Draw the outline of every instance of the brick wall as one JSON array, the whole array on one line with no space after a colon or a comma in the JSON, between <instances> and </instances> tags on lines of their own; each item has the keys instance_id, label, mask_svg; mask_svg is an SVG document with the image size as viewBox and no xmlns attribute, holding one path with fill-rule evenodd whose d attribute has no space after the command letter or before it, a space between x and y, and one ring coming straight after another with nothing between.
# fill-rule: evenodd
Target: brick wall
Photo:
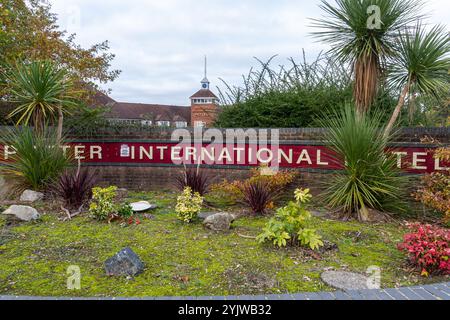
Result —
<instances>
[{"instance_id":1,"label":"brick wall","mask_svg":"<svg viewBox=\"0 0 450 320\"><path fill-rule=\"evenodd\" d=\"M215 104L195 104L193 103L191 107L191 120L192 126L196 126L197 121L198 122L202 122L204 123L206 127L210 127L216 122L218 113L218 106Z\"/></svg>"},{"instance_id":2,"label":"brick wall","mask_svg":"<svg viewBox=\"0 0 450 320\"><path fill-rule=\"evenodd\" d=\"M176 167L132 166L96 166L91 168L97 170L99 179L101 185L115 185L132 190L151 190L165 188L173 188L174 179L180 172L182 168ZM70 138L81 140L109 141L114 140L122 141L139 140L143 141L147 140L170 141L173 129L167 128L144 128L117 129L111 128L104 129L99 128L95 135L83 135L73 136ZM396 142L408 145L419 143L426 136L431 137L438 140L442 143L450 143L450 128L408 128L401 131L399 136ZM321 143L320 138L325 129L317 128L299 128L297 129L280 129L280 140L284 142L311 143ZM213 181L219 182L225 179L231 180L248 177L250 173L248 169L223 169L205 168ZM315 194L320 190L320 182L325 179L328 173L309 171L302 171L297 184L306 187L310 187ZM219 129L223 132L227 129ZM194 129L187 129L192 132Z\"/></svg>"},{"instance_id":3,"label":"brick wall","mask_svg":"<svg viewBox=\"0 0 450 320\"><path fill-rule=\"evenodd\" d=\"M98 166L92 168L98 171L99 182L103 185L115 185L132 190L155 190L163 188L173 188L174 181L175 177L181 172L182 168L176 167L132 166L125 166L121 167L113 166ZM125 129L116 131L109 129L95 135L95 141L110 140L154 140L169 141L172 134L172 130L167 128L134 128L130 130ZM447 144L449 140L450 133L448 128L414 128L402 130L398 139L398 143L410 144L419 143L426 136L431 137ZM280 140L284 142L321 143L320 138L325 129L317 128L300 128L298 129L280 129ZM231 180L238 179L242 179L248 177L250 173L248 169L238 169L234 168L226 169L204 168L210 176L212 181L219 182L225 179ZM320 189L320 183L329 173L309 171L302 171L297 184L302 186L311 188L313 193L317 193ZM78 137L77 138L91 139L94 137ZM224 132L227 129L219 129ZM187 129L191 131L194 129Z\"/></svg>"}]
</instances>

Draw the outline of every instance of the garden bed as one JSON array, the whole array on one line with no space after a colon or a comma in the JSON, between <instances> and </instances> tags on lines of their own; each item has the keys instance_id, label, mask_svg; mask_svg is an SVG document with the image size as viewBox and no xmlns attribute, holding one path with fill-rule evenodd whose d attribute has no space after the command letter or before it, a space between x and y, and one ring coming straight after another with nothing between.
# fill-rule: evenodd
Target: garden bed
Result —
<instances>
[{"instance_id":1,"label":"garden bed","mask_svg":"<svg viewBox=\"0 0 450 320\"><path fill-rule=\"evenodd\" d=\"M4 217L0 217L0 295L67 296L135 296L179 296L230 295L308 292L330 290L320 279L320 274L327 270L343 270L364 273L369 266L380 266L382 271L382 287L394 287L433 282L448 281L448 277L423 278L405 265L405 256L395 247L407 229L398 222L367 224L330 220L314 217L310 223L327 242L337 245L338 249L324 250L318 254L298 247L281 249L259 244L252 238L258 235L269 217L242 217L235 221L231 231L224 233L215 233L204 229L200 222L186 224L178 220L174 210L177 194L169 192L132 194L130 200L150 200L161 207L150 215L140 215L141 224L124 226L119 223L106 223L93 220L87 216L81 216L65 223L57 218L64 217L45 203L35 207L45 213L40 221L10 225ZM105 260L127 246L133 249L145 263L146 268L144 273L134 278L107 277L103 264ZM81 290L67 290L67 267L77 265L81 270ZM216 206L224 206L211 197L210 202Z\"/></svg>"}]
</instances>

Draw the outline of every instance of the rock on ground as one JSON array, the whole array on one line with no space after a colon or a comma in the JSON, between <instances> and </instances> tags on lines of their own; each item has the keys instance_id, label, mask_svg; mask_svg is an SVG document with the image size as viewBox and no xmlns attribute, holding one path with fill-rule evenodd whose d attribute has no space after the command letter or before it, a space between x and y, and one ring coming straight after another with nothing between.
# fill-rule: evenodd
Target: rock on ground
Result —
<instances>
[{"instance_id":1,"label":"rock on ground","mask_svg":"<svg viewBox=\"0 0 450 320\"><path fill-rule=\"evenodd\" d=\"M105 262L105 269L108 276L136 276L144 271L144 265L138 256L133 250L129 248L125 248L118 253L113 257L109 259Z\"/></svg>"},{"instance_id":2,"label":"rock on ground","mask_svg":"<svg viewBox=\"0 0 450 320\"><path fill-rule=\"evenodd\" d=\"M31 203L42 200L44 198L44 194L39 192L37 192L30 190L25 190L22 194L20 198L20 201L23 202L29 202Z\"/></svg>"},{"instance_id":3,"label":"rock on ground","mask_svg":"<svg viewBox=\"0 0 450 320\"><path fill-rule=\"evenodd\" d=\"M12 216L22 221L24 221L28 222L34 220L40 219L40 215L37 210L31 207L27 206L16 205L12 205L2 213L6 215Z\"/></svg>"},{"instance_id":4,"label":"rock on ground","mask_svg":"<svg viewBox=\"0 0 450 320\"><path fill-rule=\"evenodd\" d=\"M231 227L232 222L236 219L234 215L227 213L216 213L216 214L206 217L203 223L204 226L208 229L215 231L228 231Z\"/></svg>"},{"instance_id":5,"label":"rock on ground","mask_svg":"<svg viewBox=\"0 0 450 320\"><path fill-rule=\"evenodd\" d=\"M369 289L368 284L368 278L360 274L356 273L337 271L327 271L321 274L321 278L323 282L332 287L337 289L344 290L360 290Z\"/></svg>"},{"instance_id":6,"label":"rock on ground","mask_svg":"<svg viewBox=\"0 0 450 320\"><path fill-rule=\"evenodd\" d=\"M202 220L204 220L209 217L214 215L218 213L212 212L202 212L198 214L198 218Z\"/></svg>"}]
</instances>

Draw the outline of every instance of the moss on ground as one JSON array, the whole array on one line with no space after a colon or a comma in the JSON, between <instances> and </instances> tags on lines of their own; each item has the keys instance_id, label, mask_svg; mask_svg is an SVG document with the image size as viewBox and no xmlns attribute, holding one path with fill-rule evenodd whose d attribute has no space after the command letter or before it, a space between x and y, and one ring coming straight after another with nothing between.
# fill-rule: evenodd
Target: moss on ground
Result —
<instances>
[{"instance_id":1,"label":"moss on ground","mask_svg":"<svg viewBox=\"0 0 450 320\"><path fill-rule=\"evenodd\" d=\"M119 223L107 224L94 221L86 216L62 223L54 214L45 214L41 221L11 226L7 225L4 218L0 218L0 294L48 296L155 296L220 295L275 293L288 293L308 291L331 290L320 279L321 272L328 269L348 270L364 273L369 266L376 265L382 267L382 285L386 287L415 284L419 282L443 280L438 278L425 280L403 269L405 257L395 248L405 230L397 223L372 225L353 222L340 222L313 218L312 224L326 240L338 244L339 250L323 253L320 259L299 248L278 249L257 244L255 240L243 236L256 236L268 219L245 217L236 221L233 230L227 233L215 233L205 230L199 222L187 225L177 220L173 209L175 204L176 194L168 192L132 194L130 200L149 200L161 206L150 219L141 217L142 224L123 227ZM107 277L102 263L127 245L139 255L146 265L145 272L133 279ZM66 285L67 277L66 270L71 265L78 265L82 271L81 291L69 291Z\"/></svg>"}]
</instances>

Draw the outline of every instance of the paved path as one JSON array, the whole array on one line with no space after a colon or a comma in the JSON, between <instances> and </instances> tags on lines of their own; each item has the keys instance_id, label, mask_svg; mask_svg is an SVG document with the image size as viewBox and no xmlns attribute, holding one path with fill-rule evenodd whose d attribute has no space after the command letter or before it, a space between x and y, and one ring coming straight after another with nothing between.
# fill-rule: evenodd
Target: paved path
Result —
<instances>
[{"instance_id":1,"label":"paved path","mask_svg":"<svg viewBox=\"0 0 450 320\"><path fill-rule=\"evenodd\" d=\"M371 290L339 291L329 292L318 292L294 294L272 295L248 296L207 297L170 297L148 298L80 298L58 297L41 297L19 296L0 296L0 300L180 300L191 301L196 300L205 301L214 300L225 301L250 300L259 301L263 300L267 301L282 300L450 300L450 282L446 283L429 285L395 289Z\"/></svg>"}]
</instances>

